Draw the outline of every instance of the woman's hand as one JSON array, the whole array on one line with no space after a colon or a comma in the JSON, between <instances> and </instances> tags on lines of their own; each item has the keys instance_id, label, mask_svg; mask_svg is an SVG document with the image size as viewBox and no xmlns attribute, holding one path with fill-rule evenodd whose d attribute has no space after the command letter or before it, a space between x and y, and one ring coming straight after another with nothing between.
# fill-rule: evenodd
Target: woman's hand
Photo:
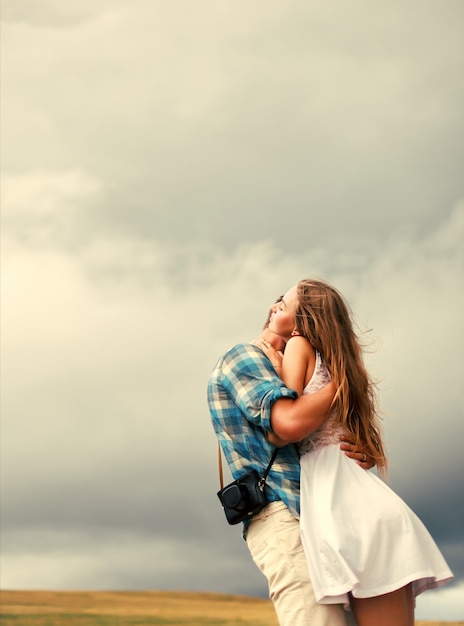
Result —
<instances>
[{"instance_id":1,"label":"woman's hand","mask_svg":"<svg viewBox=\"0 0 464 626\"><path fill-rule=\"evenodd\" d=\"M282 362L283 358L283 352L275 349L270 342L265 339L261 337L259 337L251 341L252 344L257 346L264 352L271 362L274 368L279 376L281 375Z\"/></svg>"},{"instance_id":2,"label":"woman's hand","mask_svg":"<svg viewBox=\"0 0 464 626\"><path fill-rule=\"evenodd\" d=\"M375 466L375 462L368 452L366 452L363 450L359 450L353 442L349 438L342 434L339 438L342 443L340 445L340 449L344 451L346 456L356 461L358 465L364 469L370 469Z\"/></svg>"}]
</instances>

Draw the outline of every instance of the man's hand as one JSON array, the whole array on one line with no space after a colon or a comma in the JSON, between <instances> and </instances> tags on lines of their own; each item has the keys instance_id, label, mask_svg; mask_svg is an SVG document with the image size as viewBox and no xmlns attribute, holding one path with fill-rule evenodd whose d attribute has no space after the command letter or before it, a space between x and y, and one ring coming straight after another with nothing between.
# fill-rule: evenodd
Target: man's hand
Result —
<instances>
[{"instance_id":1,"label":"man's hand","mask_svg":"<svg viewBox=\"0 0 464 626\"><path fill-rule=\"evenodd\" d=\"M344 451L346 456L356 461L358 465L364 469L370 469L375 466L374 460L369 453L358 449L354 443L344 435L341 435L339 438L342 443L340 445L340 449Z\"/></svg>"}]
</instances>

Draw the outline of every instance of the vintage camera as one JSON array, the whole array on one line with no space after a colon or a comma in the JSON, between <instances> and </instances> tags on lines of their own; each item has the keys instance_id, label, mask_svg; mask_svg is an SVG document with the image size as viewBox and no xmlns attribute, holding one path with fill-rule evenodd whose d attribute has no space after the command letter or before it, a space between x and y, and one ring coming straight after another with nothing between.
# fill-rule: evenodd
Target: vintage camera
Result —
<instances>
[{"instance_id":1,"label":"vintage camera","mask_svg":"<svg viewBox=\"0 0 464 626\"><path fill-rule=\"evenodd\" d=\"M220 490L217 494L223 507L228 523L233 525L251 517L262 509L267 503L264 492L264 481L254 469L252 471Z\"/></svg>"}]
</instances>

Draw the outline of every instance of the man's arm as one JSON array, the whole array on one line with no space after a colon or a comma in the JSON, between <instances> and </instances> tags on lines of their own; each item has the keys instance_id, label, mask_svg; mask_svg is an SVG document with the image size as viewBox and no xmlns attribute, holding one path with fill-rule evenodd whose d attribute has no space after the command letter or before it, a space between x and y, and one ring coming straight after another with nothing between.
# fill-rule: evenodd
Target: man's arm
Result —
<instances>
[{"instance_id":1,"label":"man's arm","mask_svg":"<svg viewBox=\"0 0 464 626\"><path fill-rule=\"evenodd\" d=\"M332 381L321 390L313 394L304 395L296 399L280 398L273 405L271 409L271 422L272 430L279 439L287 443L295 443L300 441L316 430L325 420L328 416L335 393L335 386Z\"/></svg>"},{"instance_id":2,"label":"man's arm","mask_svg":"<svg viewBox=\"0 0 464 626\"><path fill-rule=\"evenodd\" d=\"M331 393L322 394L331 384L316 393L303 396L297 400L280 399L276 401L271 410L271 424L275 432L268 434L269 442L278 447L282 447L288 443L296 443L313 432L324 422L330 411L331 402L336 389L333 387ZM342 451L364 469L370 469L375 466L375 462L366 447L359 447L345 435L340 435L340 447ZM312 398L316 401L309 407L303 407L300 401L305 398ZM303 412L307 410L312 411L309 416Z\"/></svg>"}]
</instances>

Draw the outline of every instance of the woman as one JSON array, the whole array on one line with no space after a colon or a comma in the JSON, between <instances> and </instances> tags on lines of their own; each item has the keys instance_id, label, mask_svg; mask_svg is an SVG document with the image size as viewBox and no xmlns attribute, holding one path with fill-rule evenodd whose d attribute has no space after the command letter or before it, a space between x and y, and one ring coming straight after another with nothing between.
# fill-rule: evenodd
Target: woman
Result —
<instances>
[{"instance_id":1,"label":"woman","mask_svg":"<svg viewBox=\"0 0 464 626\"><path fill-rule=\"evenodd\" d=\"M358 444L364 441L366 456L374 458L381 473L385 472L387 463L377 417L375 387L363 363L361 347L354 331L348 307L337 290L322 281L302 280L286 294L271 316L269 329L287 340L282 366L281 376L286 385L300 393L313 393L333 380L337 389L330 417L321 425L314 423L314 433L299 444L301 459L301 533L316 598L321 604L343 603L351 606L359 626L414 626L414 597L424 591L443 584L452 578L452 574L430 535L421 522L400 498L378 477L347 460L339 449L340 435L348 436ZM277 445L289 443L272 435L270 440Z\"/></svg>"}]
</instances>

